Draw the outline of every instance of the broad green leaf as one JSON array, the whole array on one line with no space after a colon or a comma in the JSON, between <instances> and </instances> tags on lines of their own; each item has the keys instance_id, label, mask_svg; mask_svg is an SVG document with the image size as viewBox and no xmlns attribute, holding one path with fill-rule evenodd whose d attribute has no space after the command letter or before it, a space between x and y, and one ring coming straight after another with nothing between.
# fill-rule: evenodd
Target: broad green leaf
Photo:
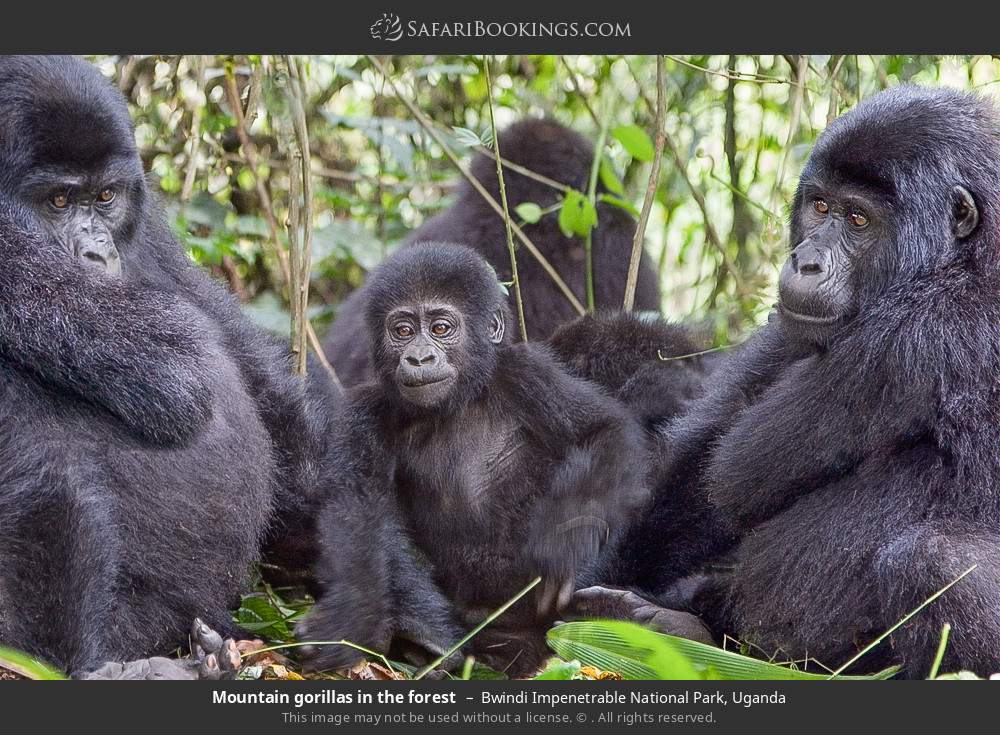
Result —
<instances>
[{"instance_id":1,"label":"broad green leaf","mask_svg":"<svg viewBox=\"0 0 1000 735\"><path fill-rule=\"evenodd\" d=\"M547 636L549 645L564 659L576 659L605 671L617 672L627 679L691 680L703 678L696 668L667 641L666 637L634 624L614 621L586 622L565 624L550 630Z\"/></svg>"},{"instance_id":2,"label":"broad green leaf","mask_svg":"<svg viewBox=\"0 0 1000 735\"><path fill-rule=\"evenodd\" d=\"M534 224L538 222L542 215L542 210L540 206L532 202L523 202L514 209L516 213L525 223Z\"/></svg>"},{"instance_id":3,"label":"broad green leaf","mask_svg":"<svg viewBox=\"0 0 1000 735\"><path fill-rule=\"evenodd\" d=\"M0 647L0 666L21 676L34 680L63 680L67 678L64 674L45 662L28 654L10 648Z\"/></svg>"},{"instance_id":4,"label":"broad green leaf","mask_svg":"<svg viewBox=\"0 0 1000 735\"><path fill-rule=\"evenodd\" d=\"M605 188L614 195L620 196L624 196L624 186L605 155L601 161L599 171L600 179Z\"/></svg>"},{"instance_id":5,"label":"broad green leaf","mask_svg":"<svg viewBox=\"0 0 1000 735\"><path fill-rule=\"evenodd\" d=\"M548 643L562 658L577 658L584 663L619 673L626 678L676 679L681 678L739 680L828 680L829 674L804 672L793 668L763 661L686 639L657 633L633 624L613 621L589 621L563 624L548 632ZM844 680L890 679L899 669L894 667L869 676L840 676Z\"/></svg>"},{"instance_id":6,"label":"broad green leaf","mask_svg":"<svg viewBox=\"0 0 1000 735\"><path fill-rule=\"evenodd\" d=\"M632 124L618 126L612 130L612 137L619 141L628 153L634 158L643 162L652 162L655 152L653 143L648 134L639 126Z\"/></svg>"},{"instance_id":7,"label":"broad green leaf","mask_svg":"<svg viewBox=\"0 0 1000 735\"><path fill-rule=\"evenodd\" d=\"M561 230L566 237L577 235L583 237L597 224L597 214L595 208L585 195L578 191L572 189L567 192L560 209L559 218L559 225Z\"/></svg>"}]
</instances>

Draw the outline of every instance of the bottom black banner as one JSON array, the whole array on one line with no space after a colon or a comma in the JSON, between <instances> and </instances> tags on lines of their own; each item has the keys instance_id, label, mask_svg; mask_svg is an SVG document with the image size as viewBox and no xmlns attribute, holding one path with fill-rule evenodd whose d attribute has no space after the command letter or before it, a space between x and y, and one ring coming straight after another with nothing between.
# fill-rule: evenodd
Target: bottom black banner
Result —
<instances>
[{"instance_id":1,"label":"bottom black banner","mask_svg":"<svg viewBox=\"0 0 1000 735\"><path fill-rule=\"evenodd\" d=\"M120 725L133 730L139 722L161 728L187 728L196 722L199 730L217 725L229 732L330 727L367 727L389 731L485 728L494 731L541 727L592 731L625 728L647 731L711 729L726 732L784 724L826 729L879 725L933 727L951 727L991 715L998 691L988 682L561 682L351 682L203 682L79 682L47 685L20 683L0 684L0 710L8 732L16 732L18 724L37 728L94 724L107 733Z\"/></svg>"}]
</instances>

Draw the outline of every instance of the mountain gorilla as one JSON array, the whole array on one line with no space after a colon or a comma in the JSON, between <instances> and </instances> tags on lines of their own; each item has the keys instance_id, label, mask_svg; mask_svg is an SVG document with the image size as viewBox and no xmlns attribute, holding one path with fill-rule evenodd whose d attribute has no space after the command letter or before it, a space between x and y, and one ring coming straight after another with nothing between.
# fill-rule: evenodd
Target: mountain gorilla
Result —
<instances>
[{"instance_id":1,"label":"mountain gorilla","mask_svg":"<svg viewBox=\"0 0 1000 735\"><path fill-rule=\"evenodd\" d=\"M135 658L170 649L186 639L194 617L223 633L235 633L229 613L268 528L272 505L299 523L298 507L320 468L326 389L320 382L307 389L290 376L285 352L246 322L233 301L191 264L171 235L145 182L124 99L93 67L70 57L6 57L0 60L0 242L4 266L0 278L0 643L37 654L72 672L87 672L105 661ZM269 527L278 538L284 516Z\"/></svg>"},{"instance_id":2,"label":"mountain gorilla","mask_svg":"<svg viewBox=\"0 0 1000 735\"><path fill-rule=\"evenodd\" d=\"M603 311L582 316L557 328L549 343L571 373L599 384L628 406L648 431L654 432L656 426L680 414L688 403L703 392L703 384L710 368L709 362L701 353L706 348L695 331L688 326L625 311Z\"/></svg>"},{"instance_id":3,"label":"mountain gorilla","mask_svg":"<svg viewBox=\"0 0 1000 735\"><path fill-rule=\"evenodd\" d=\"M375 271L364 288L365 312L376 378L352 394L336 488L320 519L322 556L317 575L325 592L297 633L303 639L342 640L386 652L394 642L408 641L437 654L446 649L539 574L545 580L537 592L519 602L473 640L469 652L498 669L514 673L532 671L545 655L544 632L575 589L577 582L645 497L641 431L622 406L592 385L567 375L546 347L536 343L509 345L510 312L494 271L478 254L465 246L424 243L398 251ZM346 667L362 656L356 649L328 645L310 651L312 666L323 669Z\"/></svg>"},{"instance_id":4,"label":"mountain gorilla","mask_svg":"<svg viewBox=\"0 0 1000 735\"><path fill-rule=\"evenodd\" d=\"M926 676L945 622L953 625L942 670L968 669L984 675L1000 670L1000 391L1000 125L993 107L981 98L952 91L904 87L875 96L834 122L819 140L801 176L791 222L792 251L780 276L780 303L771 320L713 381L713 387L671 431L672 465L664 479L682 490L698 486L739 537L730 572L687 581L659 599L676 605L682 589L716 627L785 657L809 656L831 667L842 664L933 594L976 565L974 570L859 662L866 670L897 662L909 678ZM647 582L653 592L670 585L680 567Z\"/></svg>"},{"instance_id":5,"label":"mountain gorilla","mask_svg":"<svg viewBox=\"0 0 1000 735\"><path fill-rule=\"evenodd\" d=\"M515 123L500 134L498 144L502 158L582 192L587 189L593 158L594 145L575 132L552 120L532 119ZM504 282L512 280L504 222L474 188L463 179L456 202L412 233L403 247L426 241L467 243L488 261ZM620 307L624 294L629 260L636 223L626 211L610 204L597 204L599 223L592 235L595 300L597 308ZM576 316L574 309L533 256L522 249L517 261L526 323L530 340L546 340L558 325ZM343 304L328 337L327 350L344 384L351 387L370 377L362 292L358 289ZM545 214L537 224L525 224L523 230L581 301L585 301L585 272L584 243L579 237L565 238L558 224L558 212ZM520 204L530 202L546 208L558 202L562 194L558 190L505 166L504 179L510 212ZM641 262L635 302L637 310L660 311L660 293L655 272L645 252ZM471 173L499 203L500 193L494 158L478 153L471 163Z\"/></svg>"}]
</instances>

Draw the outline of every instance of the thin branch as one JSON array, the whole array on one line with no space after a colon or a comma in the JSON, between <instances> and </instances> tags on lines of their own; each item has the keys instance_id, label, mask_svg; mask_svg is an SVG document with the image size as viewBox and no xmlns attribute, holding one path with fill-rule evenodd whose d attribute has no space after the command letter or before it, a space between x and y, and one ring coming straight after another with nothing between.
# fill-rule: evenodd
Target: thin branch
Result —
<instances>
[{"instance_id":1,"label":"thin branch","mask_svg":"<svg viewBox=\"0 0 1000 735\"><path fill-rule=\"evenodd\" d=\"M595 142L590 174L588 181L588 198L592 211L596 214L596 188L601 164L604 154L605 143L609 126L612 106L609 98L603 103L602 117L598 136ZM593 262L592 250L593 246L593 233L596 226L590 226L585 239L585 279L587 306L589 311L594 311L596 307L595 302Z\"/></svg>"},{"instance_id":2,"label":"thin branch","mask_svg":"<svg viewBox=\"0 0 1000 735\"><path fill-rule=\"evenodd\" d=\"M281 240L271 199L263 180L259 174L257 149L247 130L246 120L235 78L231 65L227 65L225 75L227 96L232 112L237 124L237 133L248 163L253 171L256 188L274 246L274 251L290 291L292 283L288 256L281 244ZM310 322L306 319L305 326L309 343L320 362L328 372L335 385L340 389L340 382L333 367L327 359L320 343Z\"/></svg>"},{"instance_id":3,"label":"thin branch","mask_svg":"<svg viewBox=\"0 0 1000 735\"><path fill-rule=\"evenodd\" d=\"M297 314L304 324L308 319L308 302L311 271L311 258L313 234L311 160L308 130L304 102L306 98L302 72L294 56L288 55L285 60L289 71L290 100L293 113L293 125L298 151L298 174L301 178L303 207L304 211L302 221L302 240L299 252L299 280L293 282L295 290L295 297L298 303ZM298 373L305 376L307 369L306 348L306 340L302 339L299 357Z\"/></svg>"},{"instance_id":4,"label":"thin branch","mask_svg":"<svg viewBox=\"0 0 1000 735\"><path fill-rule=\"evenodd\" d=\"M376 56L366 56L372 64L388 81L396 96L407 108L411 114L442 150L452 164L501 218L503 217L503 210L501 206L450 149L443 137L413 102L403 95L402 91ZM512 229L515 235L546 272L560 291L580 315L586 313L582 304L544 255L516 224L512 224Z\"/></svg>"},{"instance_id":5,"label":"thin branch","mask_svg":"<svg viewBox=\"0 0 1000 735\"><path fill-rule=\"evenodd\" d=\"M798 82L793 82L785 78L758 74L749 74L738 72L723 72L700 66L685 60L677 56L667 55L666 57L678 63L698 71L711 75L720 77L731 80L753 82L763 84L785 84L793 86L797 86Z\"/></svg>"},{"instance_id":6,"label":"thin branch","mask_svg":"<svg viewBox=\"0 0 1000 735\"><path fill-rule=\"evenodd\" d=\"M188 201L191 197L199 165L201 131L201 127L204 105L200 104L195 104L192 111L192 120L189 138L190 142L185 177L180 196L182 202ZM204 90L204 70L205 62L203 56L196 56L195 61L198 90Z\"/></svg>"},{"instance_id":7,"label":"thin branch","mask_svg":"<svg viewBox=\"0 0 1000 735\"><path fill-rule=\"evenodd\" d=\"M666 105L665 64L662 54L656 56L657 88L655 126L655 139L654 158L639 220L634 236L628 270L623 307L624 311L632 311L634 307L636 288L643 249L644 236L659 181L663 151L666 139L665 126Z\"/></svg>"},{"instance_id":8,"label":"thin branch","mask_svg":"<svg viewBox=\"0 0 1000 735\"><path fill-rule=\"evenodd\" d=\"M589 103L588 99L579 85L575 71L569 64L565 56L559 56L560 59L568 72L569 78L575 92L598 128L601 126L601 121Z\"/></svg>"},{"instance_id":9,"label":"thin branch","mask_svg":"<svg viewBox=\"0 0 1000 735\"><path fill-rule=\"evenodd\" d=\"M494 112L492 79L490 69L489 57L483 56L483 63L488 95L488 103L494 150L498 153L494 158L495 162L504 217L507 243L520 331L522 341L527 342L528 338L518 271L515 246L513 241L512 224L509 211Z\"/></svg>"},{"instance_id":10,"label":"thin branch","mask_svg":"<svg viewBox=\"0 0 1000 735\"><path fill-rule=\"evenodd\" d=\"M701 191L696 187L687 171L687 162L683 157L676 145L664 129L664 143L666 148L670 153L676 169L683 179L702 215L706 240L719 252L723 265L732 277L737 290L741 294L747 293L743 280L738 267L733 261L723 243L712 225L705 198ZM666 58L675 58L668 55ZM650 110L655 114L656 110Z\"/></svg>"},{"instance_id":11,"label":"thin branch","mask_svg":"<svg viewBox=\"0 0 1000 735\"><path fill-rule=\"evenodd\" d=\"M556 181L552 179L513 162L501 156L499 160L505 168L507 168L526 177L547 185L566 194L573 188L566 184ZM477 152L487 156L495 161L497 157L494 152L484 146L475 146Z\"/></svg>"}]
</instances>

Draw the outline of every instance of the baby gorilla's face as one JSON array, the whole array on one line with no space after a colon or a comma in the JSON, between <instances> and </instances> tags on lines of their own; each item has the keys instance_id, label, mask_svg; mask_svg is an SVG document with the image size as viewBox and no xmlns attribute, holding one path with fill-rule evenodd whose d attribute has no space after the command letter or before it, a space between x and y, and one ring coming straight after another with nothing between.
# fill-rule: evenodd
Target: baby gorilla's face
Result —
<instances>
[{"instance_id":1,"label":"baby gorilla's face","mask_svg":"<svg viewBox=\"0 0 1000 735\"><path fill-rule=\"evenodd\" d=\"M387 352L396 359L395 380L401 397L408 402L423 407L437 406L449 398L456 386L458 377L455 356L464 349L463 321L457 308L442 302L419 302L405 305L392 310L385 319L385 338Z\"/></svg>"}]
</instances>

